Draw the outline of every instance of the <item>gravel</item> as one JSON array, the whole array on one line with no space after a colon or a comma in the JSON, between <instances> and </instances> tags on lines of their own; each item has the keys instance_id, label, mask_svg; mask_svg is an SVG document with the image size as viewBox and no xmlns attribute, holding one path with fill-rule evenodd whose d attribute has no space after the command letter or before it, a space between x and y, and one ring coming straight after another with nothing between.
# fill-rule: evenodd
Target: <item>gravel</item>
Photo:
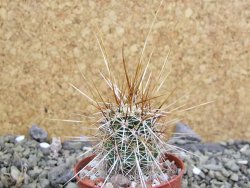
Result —
<instances>
[{"instance_id":1,"label":"gravel","mask_svg":"<svg viewBox=\"0 0 250 188\"><path fill-rule=\"evenodd\" d=\"M74 150L61 149L58 153L58 156L55 156L52 150L44 152L40 144L41 138L38 142L38 139L34 140L33 137L23 139L22 142L16 142L15 138L19 136L8 135L6 136L0 136L0 143L1 147L0 154L0 187L7 188L13 187L30 188L41 188L60 187L68 181L73 175L73 167L77 160L77 156L78 156L86 151L84 149ZM66 186L68 187L77 187L74 178L71 183Z\"/></svg>"},{"instance_id":2,"label":"gravel","mask_svg":"<svg viewBox=\"0 0 250 188\"><path fill-rule=\"evenodd\" d=\"M216 151L208 152L205 150L197 150L191 153L195 155L183 153L180 156L184 161L186 165L186 169L184 175L183 188L194 187L205 187L232 188L230 187L249 188L250 186L250 166L248 162L250 159L250 155L247 155L241 152L240 149L250 145L250 142L242 141L241 144L237 141L233 142L232 141L221 144L224 148L220 153ZM204 148L207 146L204 144Z\"/></svg>"},{"instance_id":3,"label":"gravel","mask_svg":"<svg viewBox=\"0 0 250 188\"><path fill-rule=\"evenodd\" d=\"M73 165L77 162L78 156L86 151L85 149L91 146L80 143L67 141L66 144L62 143L62 146L55 157L54 151L47 152L43 152L38 139L34 140L33 137L23 139L20 143L15 140L17 136L11 135L0 136L0 188L20 187L23 188L58 188L63 186L73 175ZM183 179L183 188L209 187L214 188L234 188L232 187L246 188L250 188L250 155L249 151L250 146L250 142L246 141L231 141L216 143L202 143L200 139L191 138L190 142L186 136L185 138L179 140L183 142L171 143L180 147L185 148L191 147L190 153L181 152L179 156L184 160L186 167ZM65 186L67 188L76 188L77 186L74 178L72 181ZM112 187L111 185L106 187Z\"/></svg>"}]
</instances>

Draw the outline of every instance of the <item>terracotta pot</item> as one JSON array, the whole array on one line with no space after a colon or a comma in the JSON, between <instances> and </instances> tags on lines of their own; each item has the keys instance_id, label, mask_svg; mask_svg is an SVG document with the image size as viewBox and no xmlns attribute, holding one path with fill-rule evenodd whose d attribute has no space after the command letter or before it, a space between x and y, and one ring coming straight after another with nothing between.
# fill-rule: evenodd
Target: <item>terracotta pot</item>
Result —
<instances>
[{"instance_id":1,"label":"terracotta pot","mask_svg":"<svg viewBox=\"0 0 250 188\"><path fill-rule=\"evenodd\" d=\"M176 166L181 169L181 171L178 175L178 176L175 177L169 181L158 186L154 186L154 188L181 188L182 180L182 175L183 177L185 167L183 161L174 155L166 153L165 155L166 159L168 159L170 161L174 161Z\"/></svg>"},{"instance_id":2,"label":"terracotta pot","mask_svg":"<svg viewBox=\"0 0 250 188\"><path fill-rule=\"evenodd\" d=\"M181 159L171 154L167 154L166 152L165 157L170 161L175 161L175 165L179 168L181 168L181 172L175 177L169 181L160 185L152 187L155 188L181 188L181 185L182 177L184 173L184 164ZM86 178L84 179L82 179L78 176L76 176L77 181L78 183L78 187L81 188L96 188L95 183L97 182L94 182ZM74 173L76 174L92 160L95 156L96 155L92 155L83 159L77 163L74 169Z\"/></svg>"}]
</instances>

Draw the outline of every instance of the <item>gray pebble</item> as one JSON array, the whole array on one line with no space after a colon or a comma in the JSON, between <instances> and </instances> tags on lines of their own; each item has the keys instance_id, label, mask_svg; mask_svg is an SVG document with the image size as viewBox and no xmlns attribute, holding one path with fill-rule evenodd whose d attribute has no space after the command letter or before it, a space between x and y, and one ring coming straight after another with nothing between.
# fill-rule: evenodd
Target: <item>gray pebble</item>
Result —
<instances>
[{"instance_id":1,"label":"gray pebble","mask_svg":"<svg viewBox=\"0 0 250 188\"><path fill-rule=\"evenodd\" d=\"M11 135L8 135L4 136L4 142L7 143L5 142L10 143L14 144L15 142L15 137L17 136Z\"/></svg>"},{"instance_id":2,"label":"gray pebble","mask_svg":"<svg viewBox=\"0 0 250 188\"><path fill-rule=\"evenodd\" d=\"M77 184L71 182L67 184L66 188L78 188Z\"/></svg>"},{"instance_id":3,"label":"gray pebble","mask_svg":"<svg viewBox=\"0 0 250 188\"><path fill-rule=\"evenodd\" d=\"M249 188L250 186L250 180L247 184L247 188Z\"/></svg>"},{"instance_id":4,"label":"gray pebble","mask_svg":"<svg viewBox=\"0 0 250 188\"><path fill-rule=\"evenodd\" d=\"M22 185L21 188L37 188L37 183L35 182L25 185Z\"/></svg>"},{"instance_id":5,"label":"gray pebble","mask_svg":"<svg viewBox=\"0 0 250 188\"><path fill-rule=\"evenodd\" d=\"M191 144L187 144L181 147L184 149L188 151L195 151L199 150L199 151L204 153L205 152L214 152L219 153L217 152L222 152L226 149L219 144L215 143L193 143Z\"/></svg>"},{"instance_id":6,"label":"gray pebble","mask_svg":"<svg viewBox=\"0 0 250 188\"><path fill-rule=\"evenodd\" d=\"M247 172L250 178L250 169L248 169Z\"/></svg>"},{"instance_id":7,"label":"gray pebble","mask_svg":"<svg viewBox=\"0 0 250 188\"><path fill-rule=\"evenodd\" d=\"M7 169L8 168L5 167L1 168L0 172L3 174L6 174L7 173Z\"/></svg>"},{"instance_id":8,"label":"gray pebble","mask_svg":"<svg viewBox=\"0 0 250 188\"><path fill-rule=\"evenodd\" d=\"M48 177L48 170L43 169L43 171L39 174L39 178L42 179L47 179Z\"/></svg>"},{"instance_id":9,"label":"gray pebble","mask_svg":"<svg viewBox=\"0 0 250 188\"><path fill-rule=\"evenodd\" d=\"M215 172L211 170L208 172L209 177L214 178L215 178Z\"/></svg>"},{"instance_id":10,"label":"gray pebble","mask_svg":"<svg viewBox=\"0 0 250 188\"><path fill-rule=\"evenodd\" d=\"M222 169L222 166L221 165L209 164L205 164L207 165L203 165L203 167L209 170L211 170L218 171Z\"/></svg>"},{"instance_id":11,"label":"gray pebble","mask_svg":"<svg viewBox=\"0 0 250 188\"><path fill-rule=\"evenodd\" d=\"M57 167L51 169L51 170L48 174L48 178L52 185L62 184L66 183L69 179L73 177L74 175L72 168L67 165L63 164L65 165L61 165Z\"/></svg>"},{"instance_id":12,"label":"gray pebble","mask_svg":"<svg viewBox=\"0 0 250 188\"><path fill-rule=\"evenodd\" d=\"M75 156L70 156L66 158L66 164L71 165L75 164L77 159Z\"/></svg>"},{"instance_id":13,"label":"gray pebble","mask_svg":"<svg viewBox=\"0 0 250 188\"><path fill-rule=\"evenodd\" d=\"M9 186L9 182L7 176L1 175L0 179L1 181L0 182L4 185L2 186L6 188L11 186Z\"/></svg>"},{"instance_id":14,"label":"gray pebble","mask_svg":"<svg viewBox=\"0 0 250 188\"><path fill-rule=\"evenodd\" d=\"M13 149L15 153L22 153L25 149L20 145L16 145Z\"/></svg>"},{"instance_id":15,"label":"gray pebble","mask_svg":"<svg viewBox=\"0 0 250 188\"><path fill-rule=\"evenodd\" d=\"M41 179L40 178L39 183L42 188L50 188L50 183L48 179Z\"/></svg>"},{"instance_id":16,"label":"gray pebble","mask_svg":"<svg viewBox=\"0 0 250 188\"><path fill-rule=\"evenodd\" d=\"M229 160L225 165L225 167L235 172L238 171L239 171L240 167L237 165L235 161L231 160Z\"/></svg>"},{"instance_id":17,"label":"gray pebble","mask_svg":"<svg viewBox=\"0 0 250 188\"><path fill-rule=\"evenodd\" d=\"M30 140L27 144L27 145L31 150L32 152L34 148L38 148L39 147L39 143L34 140Z\"/></svg>"},{"instance_id":18,"label":"gray pebble","mask_svg":"<svg viewBox=\"0 0 250 188\"><path fill-rule=\"evenodd\" d=\"M227 182L226 182L220 187L223 188L231 188L232 187L231 184L230 184Z\"/></svg>"},{"instance_id":19,"label":"gray pebble","mask_svg":"<svg viewBox=\"0 0 250 188\"><path fill-rule=\"evenodd\" d=\"M207 187L205 183L202 183L200 186L200 188L206 188Z\"/></svg>"},{"instance_id":20,"label":"gray pebble","mask_svg":"<svg viewBox=\"0 0 250 188\"><path fill-rule=\"evenodd\" d=\"M188 183L187 179L183 179L182 182L182 188L188 188Z\"/></svg>"},{"instance_id":21,"label":"gray pebble","mask_svg":"<svg viewBox=\"0 0 250 188\"><path fill-rule=\"evenodd\" d=\"M52 167L57 165L58 161L57 163L57 160L49 160L47 163L47 165Z\"/></svg>"},{"instance_id":22,"label":"gray pebble","mask_svg":"<svg viewBox=\"0 0 250 188\"><path fill-rule=\"evenodd\" d=\"M37 167L39 166L34 166L33 170L29 170L28 173L31 178L36 179L38 176L43 170L39 168Z\"/></svg>"},{"instance_id":23,"label":"gray pebble","mask_svg":"<svg viewBox=\"0 0 250 188\"><path fill-rule=\"evenodd\" d=\"M12 178L16 181L19 179L20 175L21 172L16 168L18 167L12 166L11 165L10 173Z\"/></svg>"},{"instance_id":24,"label":"gray pebble","mask_svg":"<svg viewBox=\"0 0 250 188\"><path fill-rule=\"evenodd\" d=\"M30 132L30 136L35 140L39 142L45 142L47 140L48 134L45 130L36 125L32 125L32 126L29 131Z\"/></svg>"},{"instance_id":25,"label":"gray pebble","mask_svg":"<svg viewBox=\"0 0 250 188\"><path fill-rule=\"evenodd\" d=\"M199 187L195 181L192 186L192 188L200 188L200 185Z\"/></svg>"},{"instance_id":26,"label":"gray pebble","mask_svg":"<svg viewBox=\"0 0 250 188\"><path fill-rule=\"evenodd\" d=\"M219 187L223 185L224 183L220 181L216 180L218 179L213 179L212 181L211 179L211 183L213 186L211 187L215 188L213 187Z\"/></svg>"},{"instance_id":27,"label":"gray pebble","mask_svg":"<svg viewBox=\"0 0 250 188\"><path fill-rule=\"evenodd\" d=\"M22 154L24 157L28 158L28 157L30 153L30 149L28 148L26 148Z\"/></svg>"},{"instance_id":28,"label":"gray pebble","mask_svg":"<svg viewBox=\"0 0 250 188\"><path fill-rule=\"evenodd\" d=\"M221 170L221 172L225 177L229 177L230 176L230 172L228 171L224 168Z\"/></svg>"},{"instance_id":29,"label":"gray pebble","mask_svg":"<svg viewBox=\"0 0 250 188\"><path fill-rule=\"evenodd\" d=\"M216 171L215 174L215 178L221 181L225 181L227 178L224 177L220 172Z\"/></svg>"},{"instance_id":30,"label":"gray pebble","mask_svg":"<svg viewBox=\"0 0 250 188\"><path fill-rule=\"evenodd\" d=\"M29 154L28 162L30 165L34 167L35 166L37 166L37 161L38 163L39 159L37 156L38 155L32 154L30 156Z\"/></svg>"},{"instance_id":31,"label":"gray pebble","mask_svg":"<svg viewBox=\"0 0 250 188\"><path fill-rule=\"evenodd\" d=\"M230 179L236 182L240 179L239 178L238 175L234 173L234 174L231 175Z\"/></svg>"}]
</instances>

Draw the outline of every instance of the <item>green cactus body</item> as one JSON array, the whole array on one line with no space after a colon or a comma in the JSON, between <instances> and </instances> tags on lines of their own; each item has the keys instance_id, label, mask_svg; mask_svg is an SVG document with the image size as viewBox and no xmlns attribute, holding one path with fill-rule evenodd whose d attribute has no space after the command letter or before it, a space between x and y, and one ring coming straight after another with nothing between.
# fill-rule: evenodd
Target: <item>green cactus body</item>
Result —
<instances>
[{"instance_id":1,"label":"green cactus body","mask_svg":"<svg viewBox=\"0 0 250 188\"><path fill-rule=\"evenodd\" d=\"M109 153L106 160L107 173L112 166L116 161L118 161L114 167L114 172L126 175L137 174L138 168L138 162L140 169L144 172L150 172L155 159L158 156L156 144L151 132L154 130L154 118L150 118L143 120L137 115L133 115L117 117L110 113L106 122L102 122L106 125L102 128L102 133L105 135L106 139L103 143L104 150L107 151L104 153Z\"/></svg>"}]
</instances>

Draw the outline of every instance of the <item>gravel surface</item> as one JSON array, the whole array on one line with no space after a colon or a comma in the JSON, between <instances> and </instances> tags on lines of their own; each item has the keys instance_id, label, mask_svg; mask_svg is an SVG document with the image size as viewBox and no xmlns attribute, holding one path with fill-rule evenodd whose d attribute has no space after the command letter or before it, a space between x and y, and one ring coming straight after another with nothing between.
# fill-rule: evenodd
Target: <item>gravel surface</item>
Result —
<instances>
[{"instance_id":1,"label":"gravel surface","mask_svg":"<svg viewBox=\"0 0 250 188\"><path fill-rule=\"evenodd\" d=\"M67 141L61 145L58 139L53 139L50 142L48 138L44 138L41 140L48 140L49 148L42 148L45 144L33 139L33 137L26 138L10 135L0 137L0 188L4 187L9 188L13 187L32 188L41 188L60 187L70 179L73 175L73 166L79 158L78 156L89 148L89 143ZM217 143L202 143L200 139L188 139L184 137L180 140L171 140L172 143L188 150L192 153L181 152L179 155L185 162L186 168L183 180L183 188L190 187L194 188L198 187L202 188L206 187L217 188L228 188L232 187L246 188L250 188L250 142L246 141L232 141ZM76 188L75 180L72 181L65 186L68 188Z\"/></svg>"},{"instance_id":2,"label":"gravel surface","mask_svg":"<svg viewBox=\"0 0 250 188\"><path fill-rule=\"evenodd\" d=\"M197 150L189 154L183 152L180 156L185 160L186 168L183 180L183 188L189 187L196 188L208 187L215 188L213 187L228 188L234 187L245 188L250 188L250 163L249 165L250 157L250 142L240 141L231 142L226 142L215 144L216 150L211 150L210 144L198 144L198 149L203 145L202 150ZM223 148L218 152L217 147ZM207 148L205 147L210 146Z\"/></svg>"}]
</instances>

